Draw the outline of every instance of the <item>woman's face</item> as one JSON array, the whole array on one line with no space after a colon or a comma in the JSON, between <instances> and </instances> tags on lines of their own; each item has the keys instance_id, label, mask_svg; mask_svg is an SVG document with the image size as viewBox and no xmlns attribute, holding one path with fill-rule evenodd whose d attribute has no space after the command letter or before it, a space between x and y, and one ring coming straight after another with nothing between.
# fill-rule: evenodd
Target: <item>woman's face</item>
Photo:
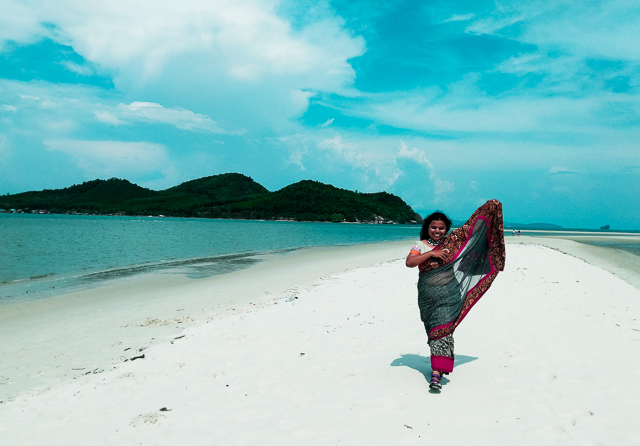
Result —
<instances>
[{"instance_id":1,"label":"woman's face","mask_svg":"<svg viewBox=\"0 0 640 446\"><path fill-rule=\"evenodd\" d=\"M433 220L429 225L428 230L429 237L437 241L443 239L446 235L447 230L444 221Z\"/></svg>"}]
</instances>

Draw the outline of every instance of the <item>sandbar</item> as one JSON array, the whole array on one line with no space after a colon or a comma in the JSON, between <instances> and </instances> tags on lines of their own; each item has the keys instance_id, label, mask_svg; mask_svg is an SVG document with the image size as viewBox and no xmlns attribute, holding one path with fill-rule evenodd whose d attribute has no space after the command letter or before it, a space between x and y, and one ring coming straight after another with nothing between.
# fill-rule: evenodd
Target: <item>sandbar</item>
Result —
<instances>
[{"instance_id":1,"label":"sandbar","mask_svg":"<svg viewBox=\"0 0 640 446\"><path fill-rule=\"evenodd\" d=\"M403 266L411 241L349 247L302 250L266 260L243 271L205 279L152 275L80 293L12 307L0 317L2 368L0 372L0 435L5 445L209 445L388 444L421 445L431 442L454 444L639 444L640 434L634 422L640 410L640 360L635 353L640 345L640 290L617 273L614 254L605 269L601 252L571 241L550 247L534 237L507 238L507 268L456 331L456 366L438 394L428 390L429 352L416 304L417 271Z\"/></svg>"}]
</instances>

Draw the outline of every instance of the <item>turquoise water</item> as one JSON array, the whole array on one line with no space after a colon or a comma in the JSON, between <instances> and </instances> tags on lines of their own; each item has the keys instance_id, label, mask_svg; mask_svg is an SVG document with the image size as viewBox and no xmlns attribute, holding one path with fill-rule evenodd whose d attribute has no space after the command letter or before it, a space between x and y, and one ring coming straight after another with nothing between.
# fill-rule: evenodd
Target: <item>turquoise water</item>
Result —
<instances>
[{"instance_id":1,"label":"turquoise water","mask_svg":"<svg viewBox=\"0 0 640 446\"><path fill-rule=\"evenodd\" d=\"M640 244L634 243L606 242L600 241L602 242L584 242L591 245L604 247L607 248L611 248L620 249L631 253L635 255L640 256Z\"/></svg>"},{"instance_id":2,"label":"turquoise water","mask_svg":"<svg viewBox=\"0 0 640 446\"><path fill-rule=\"evenodd\" d=\"M564 234L569 236L573 236L572 240L578 240L575 236L576 231L580 233L583 239L578 242L590 245L622 250L629 252L640 257L640 238L636 238L635 241L622 241L612 238L609 240L605 240L607 236L612 235L609 231L595 230L588 231L584 230L563 230ZM541 231L528 231L523 235L534 237L550 237L552 238L558 236L557 234L549 234L549 232ZM517 235L513 235L510 229L505 231L505 237L517 237ZM637 236L639 232L635 231L630 231L625 234ZM599 237L604 240L594 241L593 237Z\"/></svg>"},{"instance_id":3,"label":"turquoise water","mask_svg":"<svg viewBox=\"0 0 640 446\"><path fill-rule=\"evenodd\" d=\"M0 247L0 304L40 298L95 286L113 280L147 272L180 273L197 279L244 268L260 260L260 255L316 246L347 245L416 238L420 227L400 225L374 225L167 218L9 214L0 214L0 232L2 236Z\"/></svg>"},{"instance_id":4,"label":"turquoise water","mask_svg":"<svg viewBox=\"0 0 640 446\"><path fill-rule=\"evenodd\" d=\"M201 278L245 268L261 260L263 255L316 246L348 245L407 239L408 245L418 237L420 227L407 225L376 225L166 218L11 214L0 214L0 305L19 301L36 299L101 285L111 281L150 272L169 274L183 274L192 278ZM640 254L637 244L624 245L613 241L592 243ZM547 232L533 233L528 231L527 236L548 236ZM511 236L508 230L504 236Z\"/></svg>"}]
</instances>

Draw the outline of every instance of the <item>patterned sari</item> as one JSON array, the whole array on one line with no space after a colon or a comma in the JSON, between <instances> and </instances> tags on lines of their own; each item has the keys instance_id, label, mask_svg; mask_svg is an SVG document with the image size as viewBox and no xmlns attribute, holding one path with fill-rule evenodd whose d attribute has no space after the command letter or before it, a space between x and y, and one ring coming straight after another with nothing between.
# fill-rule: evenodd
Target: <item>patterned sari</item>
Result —
<instances>
[{"instance_id":1,"label":"patterned sari","mask_svg":"<svg viewBox=\"0 0 640 446\"><path fill-rule=\"evenodd\" d=\"M441 250L447 254L444 259L431 258L419 266L418 298L421 315L431 344L439 345L436 341L451 335L470 310L489 288L499 271L504 270L505 258L502 206L498 200L490 200L476 210L464 225L450 233L434 250ZM451 338L451 357L441 357L432 351L432 366L435 370L450 371L453 367L453 339Z\"/></svg>"}]
</instances>

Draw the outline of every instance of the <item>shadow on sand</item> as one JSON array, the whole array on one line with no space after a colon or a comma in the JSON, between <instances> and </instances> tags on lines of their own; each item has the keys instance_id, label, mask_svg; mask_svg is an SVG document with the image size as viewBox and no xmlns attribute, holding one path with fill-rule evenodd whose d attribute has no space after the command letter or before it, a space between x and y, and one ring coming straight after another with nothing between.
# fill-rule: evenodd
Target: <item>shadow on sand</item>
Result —
<instances>
[{"instance_id":1,"label":"shadow on sand","mask_svg":"<svg viewBox=\"0 0 640 446\"><path fill-rule=\"evenodd\" d=\"M432 370L430 364L430 358L418 355L410 354L404 354L399 358L395 359L390 365L395 367L404 366L411 368L422 374L427 382L430 382ZM476 357L455 354L454 369L460 365L479 359ZM449 382L447 377L443 376L440 382L444 385Z\"/></svg>"}]
</instances>

